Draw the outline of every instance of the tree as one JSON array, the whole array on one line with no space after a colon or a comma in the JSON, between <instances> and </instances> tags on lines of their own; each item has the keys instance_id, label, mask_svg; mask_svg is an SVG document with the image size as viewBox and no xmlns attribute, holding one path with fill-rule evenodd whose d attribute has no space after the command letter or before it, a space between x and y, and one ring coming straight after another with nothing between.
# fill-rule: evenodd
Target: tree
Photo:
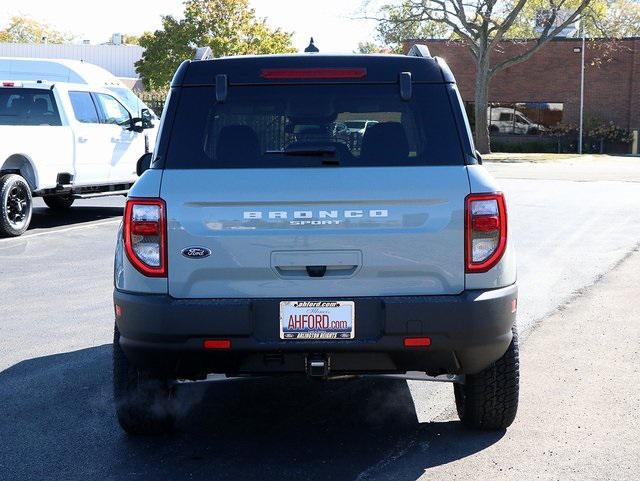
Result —
<instances>
[{"instance_id":1,"label":"tree","mask_svg":"<svg viewBox=\"0 0 640 481\"><path fill-rule=\"evenodd\" d=\"M412 5L411 1L404 0L400 5L385 5L381 7L379 13L383 20L379 22L376 27L376 36L378 41L387 46L395 53L402 53L404 42L409 39L442 38L446 38L450 36L451 32L447 25L441 22L436 22L424 19L420 22L405 22L404 19L411 14Z\"/></svg>"},{"instance_id":2,"label":"tree","mask_svg":"<svg viewBox=\"0 0 640 481\"><path fill-rule=\"evenodd\" d=\"M254 9L250 8L248 0L186 0L185 4L184 19L178 20L171 16L162 16L162 30L143 34L138 43L146 49L142 58L136 64L137 71L142 77L147 88L162 89L170 82L173 74L182 61L191 57L196 47L209 46L215 56L251 54L282 53L295 51L291 41L291 33L268 27L265 19L257 18Z\"/></svg>"},{"instance_id":3,"label":"tree","mask_svg":"<svg viewBox=\"0 0 640 481\"><path fill-rule=\"evenodd\" d=\"M382 46L372 41L367 41L363 42L359 42L357 47L356 53L365 54L385 53L385 51L389 51Z\"/></svg>"},{"instance_id":4,"label":"tree","mask_svg":"<svg viewBox=\"0 0 640 481\"><path fill-rule=\"evenodd\" d=\"M607 2L598 9L589 9L594 11L588 13L587 20L587 32L592 36L604 36L612 38L619 38L640 36L640 4L638 1L626 0L619 0L611 2Z\"/></svg>"},{"instance_id":5,"label":"tree","mask_svg":"<svg viewBox=\"0 0 640 481\"><path fill-rule=\"evenodd\" d=\"M59 31L46 24L29 17L20 15L11 17L7 28L0 30L0 42L17 43L42 43L44 37L48 43L59 44L69 42L74 39L73 35Z\"/></svg>"},{"instance_id":6,"label":"tree","mask_svg":"<svg viewBox=\"0 0 640 481\"><path fill-rule=\"evenodd\" d=\"M487 114L489 85L492 78L500 71L529 59L544 45L582 17L592 0L404 0L404 9L398 18L393 19L377 18L384 23L402 25L440 24L450 31L453 38L459 39L467 45L476 67L475 95L475 134L476 146L481 153L488 153L490 149ZM493 61L493 56L499 48L500 42L511 37L517 28L527 31L530 42L522 43L522 48L511 56L501 56L497 61Z\"/></svg>"}]
</instances>

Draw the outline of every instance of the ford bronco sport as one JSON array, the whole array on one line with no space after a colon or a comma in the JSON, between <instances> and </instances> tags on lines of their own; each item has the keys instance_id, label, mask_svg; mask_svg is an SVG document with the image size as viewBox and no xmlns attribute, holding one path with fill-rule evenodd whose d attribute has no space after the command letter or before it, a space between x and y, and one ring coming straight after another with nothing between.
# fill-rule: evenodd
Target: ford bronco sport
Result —
<instances>
[{"instance_id":1,"label":"ford bronco sport","mask_svg":"<svg viewBox=\"0 0 640 481\"><path fill-rule=\"evenodd\" d=\"M115 257L114 393L120 425L129 433L158 433L169 429L175 421L170 405L178 380L203 380L213 373L234 376L298 374L321 378L339 375L420 373L453 381L458 414L467 427L503 430L513 422L517 410L519 375L517 335L515 324L517 296L515 256L508 232L506 201L474 150L469 126L453 76L443 59L433 58L419 45L406 56L305 54L272 56L248 56L184 62L175 73L163 115L153 161L129 193ZM352 119L372 121L363 135L336 136L336 126Z\"/></svg>"}]
</instances>

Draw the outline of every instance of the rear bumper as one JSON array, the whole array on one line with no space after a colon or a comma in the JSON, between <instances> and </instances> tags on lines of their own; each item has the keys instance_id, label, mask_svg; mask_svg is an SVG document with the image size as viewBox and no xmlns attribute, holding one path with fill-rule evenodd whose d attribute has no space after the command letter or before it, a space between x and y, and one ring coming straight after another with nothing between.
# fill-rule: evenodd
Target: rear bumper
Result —
<instances>
[{"instance_id":1,"label":"rear bumper","mask_svg":"<svg viewBox=\"0 0 640 481\"><path fill-rule=\"evenodd\" d=\"M310 356L326 358L331 374L356 373L391 373L411 371L424 371L431 375L448 374L470 374L480 371L502 356L512 339L511 329L515 321L514 300L518 297L516 284L503 288L488 290L471 290L452 296L366 297L347 299L355 302L356 339L350 340L280 340L279 335L279 299L175 299L165 295L134 294L115 290L114 300L121 314L115 318L121 334L120 344L128 359L140 367L167 370L180 377L199 379L209 373L223 373L231 375L277 373L304 373ZM231 349L222 351L204 350L204 339L231 339ZM430 347L404 348L404 337L427 336L431 338Z\"/></svg>"}]
</instances>

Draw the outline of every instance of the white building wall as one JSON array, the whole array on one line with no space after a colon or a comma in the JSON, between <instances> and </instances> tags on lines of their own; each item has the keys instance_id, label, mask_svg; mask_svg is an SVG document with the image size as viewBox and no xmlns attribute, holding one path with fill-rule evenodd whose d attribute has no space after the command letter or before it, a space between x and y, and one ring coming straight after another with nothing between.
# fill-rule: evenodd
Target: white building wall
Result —
<instances>
[{"instance_id":1,"label":"white building wall","mask_svg":"<svg viewBox=\"0 0 640 481\"><path fill-rule=\"evenodd\" d=\"M127 45L98 45L66 44L34 44L0 43L0 57L21 57L80 60L97 65L109 71L117 77L126 78L138 78L139 76L135 69L135 62L141 58L144 50L141 46Z\"/></svg>"}]
</instances>

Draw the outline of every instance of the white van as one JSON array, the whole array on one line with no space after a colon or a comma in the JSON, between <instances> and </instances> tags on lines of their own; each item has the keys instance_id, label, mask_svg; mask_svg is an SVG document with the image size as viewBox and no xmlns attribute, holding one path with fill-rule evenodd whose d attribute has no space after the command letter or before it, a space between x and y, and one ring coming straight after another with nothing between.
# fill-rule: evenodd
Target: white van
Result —
<instances>
[{"instance_id":1,"label":"white van","mask_svg":"<svg viewBox=\"0 0 640 481\"><path fill-rule=\"evenodd\" d=\"M134 92L108 71L96 65L77 60L10 57L0 57L0 80L36 80L82 84L88 84L106 88L115 94L136 117L141 117L142 109L148 109L152 116L152 120L157 120L157 116Z\"/></svg>"},{"instance_id":2,"label":"white van","mask_svg":"<svg viewBox=\"0 0 640 481\"><path fill-rule=\"evenodd\" d=\"M533 135L548 130L545 126L534 122L525 116L523 112L511 108L499 107L490 107L487 112L491 132L498 133L528 135Z\"/></svg>"}]
</instances>

